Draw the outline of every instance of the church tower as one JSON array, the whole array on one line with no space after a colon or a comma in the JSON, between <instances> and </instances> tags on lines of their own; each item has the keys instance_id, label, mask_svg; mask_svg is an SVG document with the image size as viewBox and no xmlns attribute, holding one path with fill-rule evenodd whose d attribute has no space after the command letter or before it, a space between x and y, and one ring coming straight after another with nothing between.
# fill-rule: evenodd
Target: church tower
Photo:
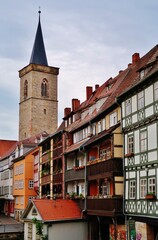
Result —
<instances>
[{"instance_id":1,"label":"church tower","mask_svg":"<svg viewBox=\"0 0 158 240\"><path fill-rule=\"evenodd\" d=\"M20 92L19 115L19 140L22 140L42 132L45 131L48 133L53 133L57 129L58 111L57 88L58 80L59 68L48 66L47 58L45 50L40 19L40 10L39 12L39 18L37 30L34 43L29 65L28 65L19 71L20 83Z\"/></svg>"}]
</instances>

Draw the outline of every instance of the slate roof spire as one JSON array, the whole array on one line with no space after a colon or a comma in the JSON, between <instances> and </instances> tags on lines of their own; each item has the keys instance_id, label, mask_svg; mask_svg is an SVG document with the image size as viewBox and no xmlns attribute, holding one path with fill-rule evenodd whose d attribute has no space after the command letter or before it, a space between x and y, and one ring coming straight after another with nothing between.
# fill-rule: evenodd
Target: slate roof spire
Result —
<instances>
[{"instance_id":1,"label":"slate roof spire","mask_svg":"<svg viewBox=\"0 0 158 240\"><path fill-rule=\"evenodd\" d=\"M39 12L39 20L36 34L34 43L31 56L30 61L30 65L31 63L36 64L44 65L48 66L47 58L46 54L45 49L43 38L41 25L40 20L40 16L41 12L39 9L38 14Z\"/></svg>"}]
</instances>

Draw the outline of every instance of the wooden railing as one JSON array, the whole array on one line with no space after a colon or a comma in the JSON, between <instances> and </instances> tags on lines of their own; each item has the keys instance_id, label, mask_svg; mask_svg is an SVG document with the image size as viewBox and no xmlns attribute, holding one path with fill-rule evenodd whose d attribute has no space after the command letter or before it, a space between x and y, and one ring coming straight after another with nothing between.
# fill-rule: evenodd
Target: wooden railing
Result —
<instances>
[{"instance_id":1,"label":"wooden railing","mask_svg":"<svg viewBox=\"0 0 158 240\"><path fill-rule=\"evenodd\" d=\"M123 198L121 197L112 197L110 198L87 198L87 210L88 214L94 215L101 214L103 216L113 216L123 214Z\"/></svg>"},{"instance_id":2,"label":"wooden railing","mask_svg":"<svg viewBox=\"0 0 158 240\"><path fill-rule=\"evenodd\" d=\"M63 149L63 147L61 146L58 147L53 150L53 158L60 157L62 153Z\"/></svg>"},{"instance_id":3,"label":"wooden railing","mask_svg":"<svg viewBox=\"0 0 158 240\"><path fill-rule=\"evenodd\" d=\"M62 173L56 173L58 174L53 174L53 183L55 184L63 182L62 181Z\"/></svg>"},{"instance_id":4,"label":"wooden railing","mask_svg":"<svg viewBox=\"0 0 158 240\"><path fill-rule=\"evenodd\" d=\"M73 169L69 170L66 170L65 173L65 181L67 181L80 180L81 178L81 180L85 178L85 169L81 169L77 171Z\"/></svg>"},{"instance_id":5,"label":"wooden railing","mask_svg":"<svg viewBox=\"0 0 158 240\"><path fill-rule=\"evenodd\" d=\"M50 181L50 175L45 175L47 176L43 176L41 179L41 183L43 184L51 182Z\"/></svg>"},{"instance_id":6,"label":"wooden railing","mask_svg":"<svg viewBox=\"0 0 158 240\"><path fill-rule=\"evenodd\" d=\"M99 162L95 164L91 164L87 166L87 174L88 178L90 176L99 174L107 172L122 172L123 170L123 163L122 159L108 159L110 160L101 161L97 161Z\"/></svg>"},{"instance_id":7,"label":"wooden railing","mask_svg":"<svg viewBox=\"0 0 158 240\"><path fill-rule=\"evenodd\" d=\"M51 152L49 151L45 153L42 155L42 163L49 161L50 161Z\"/></svg>"}]
</instances>

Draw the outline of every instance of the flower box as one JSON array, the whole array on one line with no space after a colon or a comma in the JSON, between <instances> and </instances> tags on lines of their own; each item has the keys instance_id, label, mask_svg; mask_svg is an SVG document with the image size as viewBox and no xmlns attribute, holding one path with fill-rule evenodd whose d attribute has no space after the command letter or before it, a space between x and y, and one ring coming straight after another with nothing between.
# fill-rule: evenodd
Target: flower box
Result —
<instances>
[{"instance_id":1,"label":"flower box","mask_svg":"<svg viewBox=\"0 0 158 240\"><path fill-rule=\"evenodd\" d=\"M151 200L155 200L156 198L155 194L150 193L146 195L145 198Z\"/></svg>"}]
</instances>

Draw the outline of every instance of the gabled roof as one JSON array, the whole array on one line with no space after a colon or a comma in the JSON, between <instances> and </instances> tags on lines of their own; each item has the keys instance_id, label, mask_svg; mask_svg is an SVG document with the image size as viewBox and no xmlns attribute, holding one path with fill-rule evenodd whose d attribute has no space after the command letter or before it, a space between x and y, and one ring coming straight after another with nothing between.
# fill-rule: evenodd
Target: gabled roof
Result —
<instances>
[{"instance_id":1,"label":"gabled roof","mask_svg":"<svg viewBox=\"0 0 158 240\"><path fill-rule=\"evenodd\" d=\"M36 34L34 43L32 52L30 60L30 65L31 63L34 64L38 64L48 66L48 65L45 49L43 38L41 25L40 20L40 13L41 13L39 10L39 20Z\"/></svg>"},{"instance_id":2,"label":"gabled roof","mask_svg":"<svg viewBox=\"0 0 158 240\"><path fill-rule=\"evenodd\" d=\"M27 219L27 216L32 208L34 206L36 210L37 210L41 217L44 222L59 221L73 220L77 220L82 219L82 216L81 211L78 206L76 202L72 200L58 199L54 200L46 199L34 199L30 201L23 214L22 219Z\"/></svg>"}]
</instances>

